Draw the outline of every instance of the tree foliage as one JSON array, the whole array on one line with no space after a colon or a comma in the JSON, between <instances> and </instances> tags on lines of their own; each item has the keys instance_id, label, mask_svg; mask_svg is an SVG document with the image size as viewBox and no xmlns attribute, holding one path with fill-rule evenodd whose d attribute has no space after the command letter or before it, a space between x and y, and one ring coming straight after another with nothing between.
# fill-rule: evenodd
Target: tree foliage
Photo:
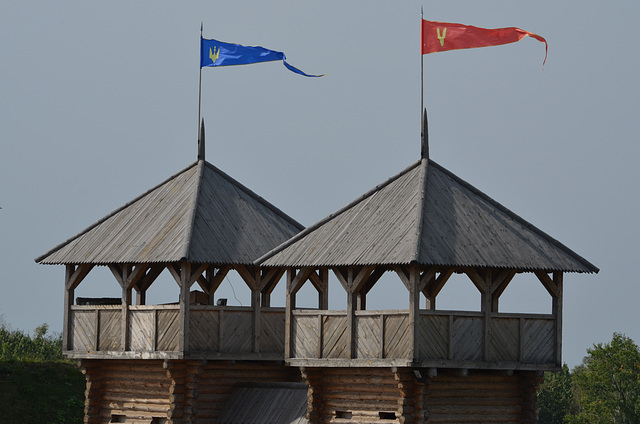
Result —
<instances>
[{"instance_id":1,"label":"tree foliage","mask_svg":"<svg viewBox=\"0 0 640 424\"><path fill-rule=\"evenodd\" d=\"M574 378L577 396L581 411L569 422L574 423L625 424L635 424L640 423L640 349L630 338L618 333L614 333L612 341L606 344L598 343L588 350L582 364L574 369Z\"/></svg>"},{"instance_id":2,"label":"tree foliage","mask_svg":"<svg viewBox=\"0 0 640 424\"><path fill-rule=\"evenodd\" d=\"M36 328L33 337L20 330L11 330L4 322L4 320L0 320L0 361L59 361L63 360L62 353L62 339L60 335L48 335L48 324L43 324Z\"/></svg>"},{"instance_id":3,"label":"tree foliage","mask_svg":"<svg viewBox=\"0 0 640 424\"><path fill-rule=\"evenodd\" d=\"M615 332L611 341L605 344L600 343L587 350L587 355L583 360L582 364L574 368L571 373L566 364L559 373L545 373L545 381L538 392L539 420L540 424L640 424L640 349L630 338Z\"/></svg>"},{"instance_id":4,"label":"tree foliage","mask_svg":"<svg viewBox=\"0 0 640 424\"><path fill-rule=\"evenodd\" d=\"M572 381L572 375L566 363L559 372L549 372L545 373L544 381L538 393L539 415L539 422L545 424L563 424L565 416L569 416L576 411L576 405L573 394Z\"/></svg>"}]
</instances>

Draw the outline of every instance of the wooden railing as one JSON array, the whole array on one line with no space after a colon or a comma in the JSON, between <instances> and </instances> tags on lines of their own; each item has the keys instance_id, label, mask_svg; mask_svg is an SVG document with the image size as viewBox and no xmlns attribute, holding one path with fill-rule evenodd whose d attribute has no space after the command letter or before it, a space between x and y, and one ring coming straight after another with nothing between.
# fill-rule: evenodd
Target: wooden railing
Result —
<instances>
[{"instance_id":1,"label":"wooden railing","mask_svg":"<svg viewBox=\"0 0 640 424\"><path fill-rule=\"evenodd\" d=\"M130 352L130 356L152 353L180 353L184 331L179 305L129 306L127 314L128 322L127 336L123 337L123 311L120 305L115 306L72 306L70 324L70 345L66 350L68 356L81 357L85 354L96 354L115 355L120 352ZM190 354L208 356L253 354L284 355L284 346L285 308L260 308L259 321L255 321L253 308L241 307L197 306L193 305L189 309L188 346L184 350Z\"/></svg>"},{"instance_id":2,"label":"wooden railing","mask_svg":"<svg viewBox=\"0 0 640 424\"><path fill-rule=\"evenodd\" d=\"M556 356L556 323L552 315L491 313L488 322L484 312L447 311L420 311L416 324L415 359L412 351L413 345L408 310L378 311L355 311L353 358L347 358L347 311L304 310L294 310L292 314L292 342L290 359L319 359L386 360L405 360L409 362L457 365L469 365L510 363L554 365ZM489 323L485 332L485 322Z\"/></svg>"}]
</instances>

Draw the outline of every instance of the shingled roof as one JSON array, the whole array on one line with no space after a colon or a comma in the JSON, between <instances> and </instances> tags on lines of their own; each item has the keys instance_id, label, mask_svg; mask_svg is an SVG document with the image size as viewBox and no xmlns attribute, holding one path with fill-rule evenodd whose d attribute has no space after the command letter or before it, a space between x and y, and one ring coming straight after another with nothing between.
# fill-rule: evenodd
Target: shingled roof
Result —
<instances>
[{"instance_id":1,"label":"shingled roof","mask_svg":"<svg viewBox=\"0 0 640 424\"><path fill-rule=\"evenodd\" d=\"M323 267L358 265L398 265L414 263L425 265L453 267L480 267L503 268L527 271L599 272L596 267L562 244L428 158L423 158L337 212L320 221L262 257L256 262L266 266Z\"/></svg>"},{"instance_id":2,"label":"shingled roof","mask_svg":"<svg viewBox=\"0 0 640 424\"><path fill-rule=\"evenodd\" d=\"M250 265L257 258L302 230L303 226L238 182L208 162L201 159L105 217L78 234L36 259L39 264L72 264L155 263L176 262L184 259L193 263L236 264Z\"/></svg>"}]
</instances>

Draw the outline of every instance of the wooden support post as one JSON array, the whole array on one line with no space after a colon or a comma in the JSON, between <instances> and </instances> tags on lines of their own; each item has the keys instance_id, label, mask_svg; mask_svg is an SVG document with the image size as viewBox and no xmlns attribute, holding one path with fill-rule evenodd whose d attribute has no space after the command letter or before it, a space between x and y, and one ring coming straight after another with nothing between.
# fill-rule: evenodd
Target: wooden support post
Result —
<instances>
[{"instance_id":1,"label":"wooden support post","mask_svg":"<svg viewBox=\"0 0 640 424\"><path fill-rule=\"evenodd\" d=\"M67 265L65 271L65 287L64 310L63 335L63 350L73 350L73 315L70 307L74 304L74 297L75 289L95 265L85 264L83 265L79 265L76 269L75 265Z\"/></svg>"},{"instance_id":2,"label":"wooden support post","mask_svg":"<svg viewBox=\"0 0 640 424\"><path fill-rule=\"evenodd\" d=\"M122 350L126 352L129 348L130 315L129 308L132 302L132 288L126 284L131 268L130 266L124 265L121 270L122 298L122 308L121 331L122 340L121 341Z\"/></svg>"},{"instance_id":3,"label":"wooden support post","mask_svg":"<svg viewBox=\"0 0 640 424\"><path fill-rule=\"evenodd\" d=\"M552 313L555 318L556 329L555 327L556 335L555 333L556 339L555 343L556 353L555 357L556 359L556 367L562 367L562 337L563 315L563 272L553 272L553 280L555 284L557 292L557 295L553 297Z\"/></svg>"},{"instance_id":4,"label":"wooden support post","mask_svg":"<svg viewBox=\"0 0 640 424\"><path fill-rule=\"evenodd\" d=\"M63 351L69 351L73 349L72 343L73 337L71 333L73 326L72 322L73 318L71 307L74 303L74 289L69 283L75 270L73 265L66 265L65 278L64 316L63 329Z\"/></svg>"},{"instance_id":5,"label":"wooden support post","mask_svg":"<svg viewBox=\"0 0 640 424\"><path fill-rule=\"evenodd\" d=\"M179 336L179 351L186 355L188 354L189 346L189 328L190 306L190 288L191 264L185 260L180 263L180 274L179 272L180 282L179 317L181 329Z\"/></svg>"},{"instance_id":6,"label":"wooden support post","mask_svg":"<svg viewBox=\"0 0 640 424\"><path fill-rule=\"evenodd\" d=\"M251 304L253 308L253 321L252 330L253 348L253 352L256 353L260 352L260 335L261 331L260 306L260 291L252 289L251 294Z\"/></svg>"},{"instance_id":7,"label":"wooden support post","mask_svg":"<svg viewBox=\"0 0 640 424\"><path fill-rule=\"evenodd\" d=\"M285 361L293 357L293 342L292 338L293 324L293 311L296 307L296 293L292 291L294 289L293 285L295 274L295 269L288 269L286 272L286 301L285 324Z\"/></svg>"},{"instance_id":8,"label":"wooden support post","mask_svg":"<svg viewBox=\"0 0 640 424\"><path fill-rule=\"evenodd\" d=\"M326 268L322 268L318 270L320 279L323 283L323 290L319 290L318 307L319 310L327 310L329 306L328 304L329 294L329 270Z\"/></svg>"},{"instance_id":9,"label":"wooden support post","mask_svg":"<svg viewBox=\"0 0 640 424\"><path fill-rule=\"evenodd\" d=\"M419 313L420 291L419 286L420 274L418 264L411 264L409 267L409 278L410 288L409 292L410 296L409 303L409 334L413 341L410 344L410 357L414 362L418 362L419 350L419 342L418 338L420 321L419 318Z\"/></svg>"},{"instance_id":10,"label":"wooden support post","mask_svg":"<svg viewBox=\"0 0 640 424\"><path fill-rule=\"evenodd\" d=\"M487 270L485 273L481 274L484 281L484 289L481 295L481 310L484 314L483 337L483 360L487 362L490 358L489 346L490 346L489 340L491 329L492 296L492 284L491 271Z\"/></svg>"},{"instance_id":11,"label":"wooden support post","mask_svg":"<svg viewBox=\"0 0 640 424\"><path fill-rule=\"evenodd\" d=\"M346 354L347 358L352 359L356 357L356 334L355 330L356 322L355 312L357 305L357 294L353 292L347 291L347 326L346 333L347 337L346 346ZM349 281L353 281L353 269L350 267L348 274Z\"/></svg>"},{"instance_id":12,"label":"wooden support post","mask_svg":"<svg viewBox=\"0 0 640 424\"><path fill-rule=\"evenodd\" d=\"M136 290L136 305L145 305L146 303L146 290Z\"/></svg>"}]
</instances>

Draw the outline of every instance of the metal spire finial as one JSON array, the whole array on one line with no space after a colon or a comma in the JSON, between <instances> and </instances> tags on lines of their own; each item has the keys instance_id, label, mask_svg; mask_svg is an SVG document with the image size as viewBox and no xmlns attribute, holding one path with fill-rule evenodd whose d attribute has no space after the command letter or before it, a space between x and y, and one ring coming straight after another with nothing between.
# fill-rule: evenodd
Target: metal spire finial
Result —
<instances>
[{"instance_id":1,"label":"metal spire finial","mask_svg":"<svg viewBox=\"0 0 640 424\"><path fill-rule=\"evenodd\" d=\"M201 123L200 131L198 139L198 160L205 160L205 133L204 118L202 118Z\"/></svg>"},{"instance_id":2,"label":"metal spire finial","mask_svg":"<svg viewBox=\"0 0 640 424\"><path fill-rule=\"evenodd\" d=\"M428 127L427 112L425 107L424 110L422 123L421 146L421 159L429 159L429 144Z\"/></svg>"}]
</instances>

